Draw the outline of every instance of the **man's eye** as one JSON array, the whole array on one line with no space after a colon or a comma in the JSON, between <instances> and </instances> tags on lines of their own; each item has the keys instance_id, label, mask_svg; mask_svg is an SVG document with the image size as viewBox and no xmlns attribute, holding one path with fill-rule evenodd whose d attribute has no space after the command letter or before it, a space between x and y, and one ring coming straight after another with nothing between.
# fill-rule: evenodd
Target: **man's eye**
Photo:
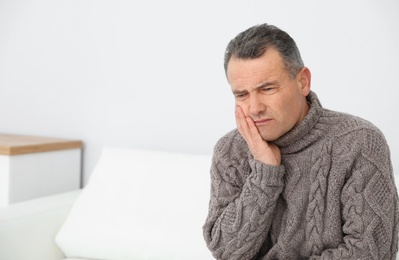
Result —
<instances>
[{"instance_id":1,"label":"man's eye","mask_svg":"<svg viewBox=\"0 0 399 260\"><path fill-rule=\"evenodd\" d=\"M235 93L235 97L238 99L243 98L248 94L246 93L238 93L236 95Z\"/></svg>"},{"instance_id":2,"label":"man's eye","mask_svg":"<svg viewBox=\"0 0 399 260\"><path fill-rule=\"evenodd\" d=\"M263 91L269 92L267 91L272 91L276 88L272 87L266 87L268 88L263 88Z\"/></svg>"},{"instance_id":3,"label":"man's eye","mask_svg":"<svg viewBox=\"0 0 399 260\"><path fill-rule=\"evenodd\" d=\"M264 92L266 94L273 94L277 91L278 87L264 87L266 88L262 88L262 92Z\"/></svg>"}]
</instances>

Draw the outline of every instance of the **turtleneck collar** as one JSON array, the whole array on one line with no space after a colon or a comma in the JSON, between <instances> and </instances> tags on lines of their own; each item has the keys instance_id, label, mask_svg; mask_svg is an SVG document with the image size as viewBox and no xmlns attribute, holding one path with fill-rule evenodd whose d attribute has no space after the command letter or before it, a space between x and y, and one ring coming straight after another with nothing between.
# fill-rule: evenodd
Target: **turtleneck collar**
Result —
<instances>
[{"instance_id":1,"label":"turtleneck collar","mask_svg":"<svg viewBox=\"0 0 399 260\"><path fill-rule=\"evenodd\" d=\"M308 113L302 121L296 126L288 132L273 142L280 148L280 149L283 154L293 153L298 151L306 147L318 138L313 135L308 135L311 130L312 130L319 119L323 111L323 109L315 93L311 91L307 97L307 100L310 105Z\"/></svg>"}]
</instances>

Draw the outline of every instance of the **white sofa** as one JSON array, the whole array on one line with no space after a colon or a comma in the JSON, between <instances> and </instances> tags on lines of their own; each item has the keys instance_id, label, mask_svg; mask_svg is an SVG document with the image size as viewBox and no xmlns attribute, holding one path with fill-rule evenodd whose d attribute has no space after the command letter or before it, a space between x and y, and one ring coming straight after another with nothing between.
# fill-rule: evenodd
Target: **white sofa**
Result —
<instances>
[{"instance_id":1,"label":"white sofa","mask_svg":"<svg viewBox=\"0 0 399 260\"><path fill-rule=\"evenodd\" d=\"M195 259L202 260L213 259L205 244L202 234L202 226L206 218L209 196L209 172L211 161L211 155L194 155L108 147L104 149L87 185L84 189L18 203L0 209L0 260L24 260L99 259L109 260L160 259L164 260Z\"/></svg>"},{"instance_id":2,"label":"white sofa","mask_svg":"<svg viewBox=\"0 0 399 260\"><path fill-rule=\"evenodd\" d=\"M59 260L63 259L74 260L90 259L113 260L202 260L213 259L205 244L202 234L202 226L206 217L210 190L209 171L212 156L183 154L116 148L105 148L94 170L88 183L84 189L18 203L0 209L0 260ZM396 179L397 186L399 178Z\"/></svg>"}]
</instances>

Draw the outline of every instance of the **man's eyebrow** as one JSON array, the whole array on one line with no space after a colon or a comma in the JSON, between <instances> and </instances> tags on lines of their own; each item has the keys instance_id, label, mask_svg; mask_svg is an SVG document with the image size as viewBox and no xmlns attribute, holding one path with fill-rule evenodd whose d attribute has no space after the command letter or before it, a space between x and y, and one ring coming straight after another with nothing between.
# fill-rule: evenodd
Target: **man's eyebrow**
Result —
<instances>
[{"instance_id":1,"label":"man's eyebrow","mask_svg":"<svg viewBox=\"0 0 399 260\"><path fill-rule=\"evenodd\" d=\"M258 90L262 88L268 87L269 86L278 85L278 82L276 81L267 81L263 83L262 83L259 85L251 89L254 90ZM239 90L237 89L232 91L234 95L238 95L248 93L248 90L244 89L245 90Z\"/></svg>"},{"instance_id":2,"label":"man's eyebrow","mask_svg":"<svg viewBox=\"0 0 399 260\"><path fill-rule=\"evenodd\" d=\"M232 91L234 95L238 95L248 93L248 91L246 90L234 90Z\"/></svg>"},{"instance_id":3,"label":"man's eyebrow","mask_svg":"<svg viewBox=\"0 0 399 260\"><path fill-rule=\"evenodd\" d=\"M263 83L262 83L259 85L253 88L255 90L270 86L274 85L278 85L278 82L276 81L267 81Z\"/></svg>"}]
</instances>

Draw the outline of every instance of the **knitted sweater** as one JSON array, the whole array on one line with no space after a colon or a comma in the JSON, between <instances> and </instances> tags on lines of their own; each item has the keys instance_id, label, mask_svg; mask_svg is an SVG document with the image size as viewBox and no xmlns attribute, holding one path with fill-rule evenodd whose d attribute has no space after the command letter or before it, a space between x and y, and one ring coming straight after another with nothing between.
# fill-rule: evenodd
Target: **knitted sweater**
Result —
<instances>
[{"instance_id":1,"label":"knitted sweater","mask_svg":"<svg viewBox=\"0 0 399 260\"><path fill-rule=\"evenodd\" d=\"M332 111L322 108L314 92L307 97L311 107L307 115L300 124L274 142L281 149L282 161L280 166L267 165L253 159L246 142L236 129L220 139L215 147L211 171L211 193L208 216L203 228L205 240L210 250L217 259L239 260L254 259L274 260L317 259L374 259L394 259L398 248L398 223L399 217L397 192L394 182L389 149L381 132L369 122L353 116Z\"/></svg>"}]
</instances>

